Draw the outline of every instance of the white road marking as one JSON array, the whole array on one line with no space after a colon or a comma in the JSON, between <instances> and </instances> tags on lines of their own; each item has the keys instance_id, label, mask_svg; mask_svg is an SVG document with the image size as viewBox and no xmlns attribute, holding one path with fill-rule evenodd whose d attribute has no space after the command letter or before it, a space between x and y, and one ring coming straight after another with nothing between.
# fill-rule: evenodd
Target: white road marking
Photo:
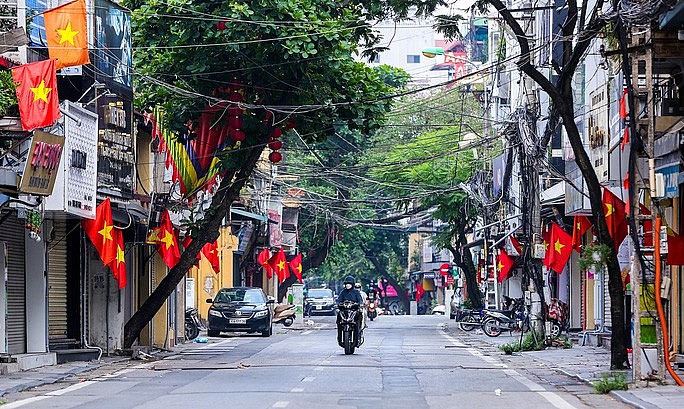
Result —
<instances>
[{"instance_id":1,"label":"white road marking","mask_svg":"<svg viewBox=\"0 0 684 409\"><path fill-rule=\"evenodd\" d=\"M555 393L547 390L541 385L525 377L513 369L503 369L503 372L529 389L529 390L537 393L555 407L559 409L575 409L577 408ZM505 364L497 362L498 360L490 356L483 355L482 353L474 348L465 348L470 354L479 358L488 363L507 368ZM441 328L440 329L444 337L450 341L454 345L461 346L465 345L458 340L449 335L445 334Z\"/></svg>"},{"instance_id":2,"label":"white road marking","mask_svg":"<svg viewBox=\"0 0 684 409\"><path fill-rule=\"evenodd\" d=\"M289 404L289 402L287 401L278 401L271 407L276 408L284 408L288 406Z\"/></svg>"},{"instance_id":3,"label":"white road marking","mask_svg":"<svg viewBox=\"0 0 684 409\"><path fill-rule=\"evenodd\" d=\"M93 384L98 383L97 381L86 381L78 383L65 388L49 392L44 395L48 396L60 396L67 393L80 389Z\"/></svg>"},{"instance_id":4,"label":"white road marking","mask_svg":"<svg viewBox=\"0 0 684 409\"><path fill-rule=\"evenodd\" d=\"M315 379L316 378L312 376L308 376L304 378L303 378L301 382L313 382Z\"/></svg>"},{"instance_id":5,"label":"white road marking","mask_svg":"<svg viewBox=\"0 0 684 409\"><path fill-rule=\"evenodd\" d=\"M315 371L321 371L325 370L325 367L321 366L317 366L312 369Z\"/></svg>"},{"instance_id":6,"label":"white road marking","mask_svg":"<svg viewBox=\"0 0 684 409\"><path fill-rule=\"evenodd\" d=\"M304 388L298 387L291 389L291 392L295 393L299 393L304 391Z\"/></svg>"},{"instance_id":7,"label":"white road marking","mask_svg":"<svg viewBox=\"0 0 684 409\"><path fill-rule=\"evenodd\" d=\"M36 402L49 398L49 396L36 396L34 397L28 398L10 403L9 403L2 405L2 409L9 409L16 408Z\"/></svg>"},{"instance_id":8,"label":"white road marking","mask_svg":"<svg viewBox=\"0 0 684 409\"><path fill-rule=\"evenodd\" d=\"M201 349L214 348L221 345L231 342L233 342L233 339L230 338L219 342L213 343L208 343L196 349Z\"/></svg>"},{"instance_id":9,"label":"white road marking","mask_svg":"<svg viewBox=\"0 0 684 409\"><path fill-rule=\"evenodd\" d=\"M305 331L304 331L300 334L303 335L307 335L313 332L313 330L307 330Z\"/></svg>"}]
</instances>

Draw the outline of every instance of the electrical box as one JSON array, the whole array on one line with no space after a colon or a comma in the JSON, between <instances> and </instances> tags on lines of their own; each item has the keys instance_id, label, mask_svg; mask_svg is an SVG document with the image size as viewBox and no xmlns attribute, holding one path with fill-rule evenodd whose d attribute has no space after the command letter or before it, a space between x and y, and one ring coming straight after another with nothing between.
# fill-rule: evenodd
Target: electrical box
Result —
<instances>
[{"instance_id":1,"label":"electrical box","mask_svg":"<svg viewBox=\"0 0 684 409\"><path fill-rule=\"evenodd\" d=\"M545 257L546 249L545 245L543 244L535 244L533 248L533 258L538 259L542 259Z\"/></svg>"}]
</instances>

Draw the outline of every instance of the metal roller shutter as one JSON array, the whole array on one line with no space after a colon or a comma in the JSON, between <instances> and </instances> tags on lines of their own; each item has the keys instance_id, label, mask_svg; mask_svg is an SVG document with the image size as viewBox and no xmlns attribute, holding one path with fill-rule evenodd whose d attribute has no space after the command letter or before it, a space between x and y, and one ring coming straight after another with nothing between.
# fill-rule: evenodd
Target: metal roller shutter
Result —
<instances>
[{"instance_id":1,"label":"metal roller shutter","mask_svg":"<svg viewBox=\"0 0 684 409\"><path fill-rule=\"evenodd\" d=\"M67 338L67 241L65 236L67 231L65 220L53 220L53 233L54 241L48 244L48 314L48 330L50 339L54 339Z\"/></svg>"},{"instance_id":2,"label":"metal roller shutter","mask_svg":"<svg viewBox=\"0 0 684 409\"><path fill-rule=\"evenodd\" d=\"M3 239L6 243L8 252L7 311L7 331L8 353L13 354L26 353L26 327L25 288L25 226L16 216L16 211L12 211L11 215L3 221L1 227L3 234Z\"/></svg>"}]
</instances>

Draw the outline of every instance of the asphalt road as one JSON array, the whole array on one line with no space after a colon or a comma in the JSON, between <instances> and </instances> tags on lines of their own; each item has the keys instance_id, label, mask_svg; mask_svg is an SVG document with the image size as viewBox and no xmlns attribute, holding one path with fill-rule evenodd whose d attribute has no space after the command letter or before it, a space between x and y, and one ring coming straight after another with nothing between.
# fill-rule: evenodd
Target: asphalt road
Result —
<instances>
[{"instance_id":1,"label":"asphalt road","mask_svg":"<svg viewBox=\"0 0 684 409\"><path fill-rule=\"evenodd\" d=\"M213 408L366 408L370 409L425 408L526 408L615 408L626 407L609 396L595 394L591 388L550 369L537 367L522 359L513 363L506 361L498 350L480 345L466 344L457 331L444 331L445 318L431 316L383 316L368 325L364 345L353 355L347 357L337 344L333 317L315 317L312 324L300 329L288 329L276 324L274 336L267 338L246 335L213 337L208 344L185 344L176 354L155 362L134 362L105 367L87 375L4 397L9 403L0 408Z\"/></svg>"}]
</instances>

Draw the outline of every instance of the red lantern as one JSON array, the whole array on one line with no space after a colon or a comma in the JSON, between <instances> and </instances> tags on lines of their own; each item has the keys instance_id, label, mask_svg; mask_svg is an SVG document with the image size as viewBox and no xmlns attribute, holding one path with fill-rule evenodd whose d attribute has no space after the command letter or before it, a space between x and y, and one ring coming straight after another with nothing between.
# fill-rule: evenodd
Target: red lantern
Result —
<instances>
[{"instance_id":1,"label":"red lantern","mask_svg":"<svg viewBox=\"0 0 684 409\"><path fill-rule=\"evenodd\" d=\"M234 129L238 129L242 128L243 122L243 121L240 117L236 116L231 116L229 119L228 123L229 127L233 128Z\"/></svg>"},{"instance_id":2,"label":"red lantern","mask_svg":"<svg viewBox=\"0 0 684 409\"><path fill-rule=\"evenodd\" d=\"M240 142L245 140L245 134L242 130L238 129L231 129L230 134L231 139L235 141L240 141Z\"/></svg>"},{"instance_id":3,"label":"red lantern","mask_svg":"<svg viewBox=\"0 0 684 409\"><path fill-rule=\"evenodd\" d=\"M282 136L282 131L279 127L275 128L274 129L271 136L274 138L278 138Z\"/></svg>"},{"instance_id":4,"label":"red lantern","mask_svg":"<svg viewBox=\"0 0 684 409\"><path fill-rule=\"evenodd\" d=\"M273 150L277 150L281 149L283 145L282 141L278 140L274 140L270 142L269 141L268 147Z\"/></svg>"},{"instance_id":5,"label":"red lantern","mask_svg":"<svg viewBox=\"0 0 684 409\"><path fill-rule=\"evenodd\" d=\"M225 21L221 21L216 24L216 26L217 30L222 31L226 30L227 28L226 22Z\"/></svg>"},{"instance_id":6,"label":"red lantern","mask_svg":"<svg viewBox=\"0 0 684 409\"><path fill-rule=\"evenodd\" d=\"M294 119L290 118L286 123L286 128L289 129L294 129L296 127L296 123L295 123Z\"/></svg>"},{"instance_id":7,"label":"red lantern","mask_svg":"<svg viewBox=\"0 0 684 409\"><path fill-rule=\"evenodd\" d=\"M274 151L269 154L269 160L273 163L277 163L281 161L282 159L282 155L281 153L277 151Z\"/></svg>"},{"instance_id":8,"label":"red lantern","mask_svg":"<svg viewBox=\"0 0 684 409\"><path fill-rule=\"evenodd\" d=\"M230 95L229 99L230 101L235 102L242 102L244 99L243 95L237 92L234 92Z\"/></svg>"}]
</instances>

